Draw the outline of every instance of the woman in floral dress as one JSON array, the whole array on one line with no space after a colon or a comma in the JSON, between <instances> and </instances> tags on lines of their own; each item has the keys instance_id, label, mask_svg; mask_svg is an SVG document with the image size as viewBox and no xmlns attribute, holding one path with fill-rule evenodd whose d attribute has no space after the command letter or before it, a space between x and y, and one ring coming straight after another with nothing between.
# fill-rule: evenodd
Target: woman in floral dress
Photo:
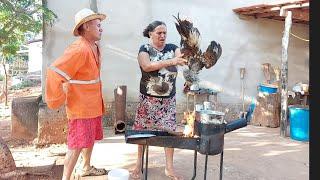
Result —
<instances>
[{"instance_id":1,"label":"woman in floral dress","mask_svg":"<svg viewBox=\"0 0 320 180\"><path fill-rule=\"evenodd\" d=\"M165 23L160 21L154 21L145 28L143 32L144 37L146 37L150 39L149 43L141 46L138 55L138 60L142 75L140 82L140 87L139 104L137 109L135 121L133 127L134 130L153 129L165 129L175 131L176 127L176 87L177 65L186 65L187 60L183 58L179 48L175 45L170 43L166 44L166 39L167 31ZM174 148L164 148L165 150L166 161L165 174L172 179L179 180L183 178L175 173L173 166L173 158ZM138 145L138 154L136 166L132 173L132 178L141 178L141 169L142 145Z\"/></svg>"}]
</instances>

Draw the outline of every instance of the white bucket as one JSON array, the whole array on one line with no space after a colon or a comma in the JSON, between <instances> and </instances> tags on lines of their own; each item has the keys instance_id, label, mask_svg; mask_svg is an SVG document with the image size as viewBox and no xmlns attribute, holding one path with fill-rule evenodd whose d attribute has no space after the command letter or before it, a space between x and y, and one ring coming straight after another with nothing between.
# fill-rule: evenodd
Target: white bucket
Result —
<instances>
[{"instance_id":1,"label":"white bucket","mask_svg":"<svg viewBox=\"0 0 320 180\"><path fill-rule=\"evenodd\" d=\"M108 180L129 180L129 171L125 169L120 169L121 168L117 169L111 169L113 170L109 171L108 176Z\"/></svg>"}]
</instances>

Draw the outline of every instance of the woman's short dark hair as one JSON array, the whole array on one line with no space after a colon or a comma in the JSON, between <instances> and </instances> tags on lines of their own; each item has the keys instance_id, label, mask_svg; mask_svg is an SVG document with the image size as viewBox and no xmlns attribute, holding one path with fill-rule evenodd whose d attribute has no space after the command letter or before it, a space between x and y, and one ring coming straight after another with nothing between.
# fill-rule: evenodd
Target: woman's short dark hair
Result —
<instances>
[{"instance_id":1,"label":"woman's short dark hair","mask_svg":"<svg viewBox=\"0 0 320 180\"><path fill-rule=\"evenodd\" d=\"M154 31L155 28L161 25L167 26L166 25L164 22L160 21L154 21L151 23L144 29L143 34L144 37L150 38L149 33L150 32Z\"/></svg>"}]
</instances>

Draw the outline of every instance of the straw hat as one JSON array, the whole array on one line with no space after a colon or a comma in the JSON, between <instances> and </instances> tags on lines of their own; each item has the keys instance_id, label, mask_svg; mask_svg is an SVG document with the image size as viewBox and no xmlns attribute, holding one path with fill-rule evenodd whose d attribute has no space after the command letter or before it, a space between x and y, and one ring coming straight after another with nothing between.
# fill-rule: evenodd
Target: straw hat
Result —
<instances>
[{"instance_id":1,"label":"straw hat","mask_svg":"<svg viewBox=\"0 0 320 180\"><path fill-rule=\"evenodd\" d=\"M76 13L75 18L75 25L73 29L73 35L75 36L79 36L78 28L84 23L90 21L90 20L99 19L102 21L103 20L106 18L106 15L98 13L96 13L90 9L86 8L84 8Z\"/></svg>"}]
</instances>

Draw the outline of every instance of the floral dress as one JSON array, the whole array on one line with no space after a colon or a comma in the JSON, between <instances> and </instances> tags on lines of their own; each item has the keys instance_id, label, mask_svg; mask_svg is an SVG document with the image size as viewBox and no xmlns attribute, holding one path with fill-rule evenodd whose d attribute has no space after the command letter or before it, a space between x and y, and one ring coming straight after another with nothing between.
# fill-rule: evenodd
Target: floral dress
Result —
<instances>
[{"instance_id":1,"label":"floral dress","mask_svg":"<svg viewBox=\"0 0 320 180\"><path fill-rule=\"evenodd\" d=\"M175 130L176 128L176 88L177 66L170 66L162 69L150 72L146 72L140 67L142 75L140 82L140 89L139 102L136 113L135 120L133 127L134 130L139 130L146 129L150 130L158 128L164 129ZM150 61L164 61L170 59L174 57L177 46L173 44L167 44L162 51L159 51L148 44L146 44L141 46L139 52L147 52L150 57Z\"/></svg>"}]
</instances>

